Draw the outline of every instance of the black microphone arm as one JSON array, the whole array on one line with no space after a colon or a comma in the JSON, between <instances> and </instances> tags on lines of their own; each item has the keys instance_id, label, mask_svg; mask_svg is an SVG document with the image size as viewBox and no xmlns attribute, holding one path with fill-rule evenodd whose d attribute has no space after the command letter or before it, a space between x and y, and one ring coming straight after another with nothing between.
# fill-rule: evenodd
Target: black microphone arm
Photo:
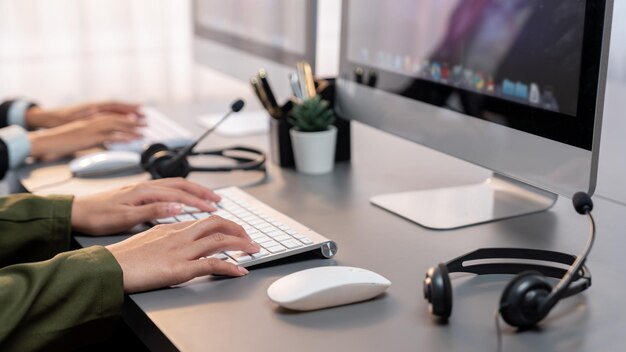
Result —
<instances>
[{"instance_id":1,"label":"black microphone arm","mask_svg":"<svg viewBox=\"0 0 626 352\"><path fill-rule=\"evenodd\" d=\"M590 221L590 236L586 245L585 251L580 255L576 259L570 267L565 275L557 284L543 302L538 306L538 311L542 313L547 313L562 297L573 280L576 273L579 272L591 250L592 247L595 240L596 230L595 221L591 213L593 206L592 200L585 192L577 192L572 199L575 210L582 215L586 214Z\"/></svg>"},{"instance_id":2,"label":"black microphone arm","mask_svg":"<svg viewBox=\"0 0 626 352\"><path fill-rule=\"evenodd\" d=\"M229 111L214 125L206 131L193 143L187 146L183 149L172 159L170 161L171 164L177 163L191 153L198 143L215 130L222 123L234 112L236 113L242 110L245 104L245 103L242 99L238 99L232 103Z\"/></svg>"}]
</instances>

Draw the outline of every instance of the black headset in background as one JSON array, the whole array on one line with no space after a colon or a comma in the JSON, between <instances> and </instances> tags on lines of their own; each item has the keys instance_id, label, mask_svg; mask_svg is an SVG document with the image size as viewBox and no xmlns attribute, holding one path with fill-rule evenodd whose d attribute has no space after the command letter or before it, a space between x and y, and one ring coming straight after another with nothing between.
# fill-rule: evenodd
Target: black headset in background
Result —
<instances>
[{"instance_id":1,"label":"black headset in background","mask_svg":"<svg viewBox=\"0 0 626 352\"><path fill-rule=\"evenodd\" d=\"M259 170L264 171L264 165L267 157L263 151L251 147L237 146L213 150L201 151L193 151L198 143L217 128L233 112L237 113L243 108L245 104L243 100L239 99L232 104L229 112L213 126L202 134L195 142L183 148L169 149L166 145L158 143L150 146L141 154L141 164L144 169L149 172L154 179L173 177L186 177L191 172L224 172L242 170ZM187 159L187 157L197 155L206 155L226 158L235 161L234 165L208 167L192 167Z\"/></svg>"},{"instance_id":2,"label":"black headset in background","mask_svg":"<svg viewBox=\"0 0 626 352\"><path fill-rule=\"evenodd\" d=\"M515 278L509 282L502 294L498 310L504 321L512 326L524 329L534 326L546 317L559 300L579 293L591 286L591 276L584 263L592 247L595 237L595 222L591 213L593 206L592 200L586 193L578 192L573 196L573 206L579 214L588 216L591 226L591 233L584 252L578 256L557 252L533 249L491 248L480 249L429 269L423 282L424 297L429 303L429 309L432 314L440 318L447 319L452 313L452 287L448 273L465 272L479 275L492 274L517 274ZM468 260L505 259L533 260L568 265L568 270L554 266L513 262L464 265ZM561 279L553 288L545 277Z\"/></svg>"}]
</instances>

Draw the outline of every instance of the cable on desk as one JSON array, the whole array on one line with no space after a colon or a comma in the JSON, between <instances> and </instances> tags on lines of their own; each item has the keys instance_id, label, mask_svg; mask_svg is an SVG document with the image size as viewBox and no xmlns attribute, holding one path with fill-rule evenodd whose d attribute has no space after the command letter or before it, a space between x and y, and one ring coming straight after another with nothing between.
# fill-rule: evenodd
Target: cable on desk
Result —
<instances>
[{"instance_id":1,"label":"cable on desk","mask_svg":"<svg viewBox=\"0 0 626 352\"><path fill-rule=\"evenodd\" d=\"M497 345L497 352L501 352L502 350L502 333L500 321L500 308L502 307L497 307L494 312L495 325L496 329Z\"/></svg>"}]
</instances>

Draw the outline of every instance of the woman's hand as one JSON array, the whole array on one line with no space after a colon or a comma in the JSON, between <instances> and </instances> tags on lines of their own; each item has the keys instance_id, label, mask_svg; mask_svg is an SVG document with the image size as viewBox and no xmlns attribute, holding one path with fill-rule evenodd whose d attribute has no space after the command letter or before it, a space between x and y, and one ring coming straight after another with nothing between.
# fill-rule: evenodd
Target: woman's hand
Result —
<instances>
[{"instance_id":1,"label":"woman's hand","mask_svg":"<svg viewBox=\"0 0 626 352\"><path fill-rule=\"evenodd\" d=\"M29 109L25 115L26 125L29 129L44 128L50 128L60 126L75 121L92 117L98 114L105 113L112 115L126 116L129 115L141 116L139 109L139 105L112 101L108 102L90 103L66 107L58 109L46 110L36 107Z\"/></svg>"},{"instance_id":2,"label":"woman's hand","mask_svg":"<svg viewBox=\"0 0 626 352\"><path fill-rule=\"evenodd\" d=\"M214 203L222 200L219 196L210 190L199 185L180 178L168 178L159 180L148 181L97 194L75 198L72 208L71 220L73 230L90 235L104 235L118 233L150 220L169 217L179 214L182 209L181 204L195 207L203 211L211 212L216 210Z\"/></svg>"},{"instance_id":3,"label":"woman's hand","mask_svg":"<svg viewBox=\"0 0 626 352\"><path fill-rule=\"evenodd\" d=\"M115 257L123 271L123 286L126 293L138 292L176 285L190 280L196 277L214 274L234 276L242 276L248 273L247 269L215 258L199 259L226 250L237 250L249 253L257 253L261 248L250 239L241 226L217 216L212 216L195 222L185 222L167 225L159 225L145 232L133 236L125 240L106 247Z\"/></svg>"},{"instance_id":4,"label":"woman's hand","mask_svg":"<svg viewBox=\"0 0 626 352\"><path fill-rule=\"evenodd\" d=\"M57 127L31 132L28 135L31 145L31 156L44 161L52 161L72 154L80 150L98 146L108 142L121 142L130 141L141 137L138 129L145 126L144 119L134 115L100 114L100 115L86 119L76 121Z\"/></svg>"}]
</instances>

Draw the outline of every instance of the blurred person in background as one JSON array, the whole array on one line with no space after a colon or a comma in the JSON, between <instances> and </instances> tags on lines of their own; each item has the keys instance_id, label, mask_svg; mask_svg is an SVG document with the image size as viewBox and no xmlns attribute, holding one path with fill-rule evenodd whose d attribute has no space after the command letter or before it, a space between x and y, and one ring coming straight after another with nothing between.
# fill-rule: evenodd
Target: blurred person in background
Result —
<instances>
[{"instance_id":1,"label":"blurred person in background","mask_svg":"<svg viewBox=\"0 0 626 352\"><path fill-rule=\"evenodd\" d=\"M29 156L41 161L52 161L71 155L77 151L101 145L105 143L129 141L141 137L138 129L146 125L139 110L139 105L117 102L89 103L55 109L44 110L34 103L21 99L3 101L0 105L0 179L4 178L7 171L20 166Z\"/></svg>"}]
</instances>

